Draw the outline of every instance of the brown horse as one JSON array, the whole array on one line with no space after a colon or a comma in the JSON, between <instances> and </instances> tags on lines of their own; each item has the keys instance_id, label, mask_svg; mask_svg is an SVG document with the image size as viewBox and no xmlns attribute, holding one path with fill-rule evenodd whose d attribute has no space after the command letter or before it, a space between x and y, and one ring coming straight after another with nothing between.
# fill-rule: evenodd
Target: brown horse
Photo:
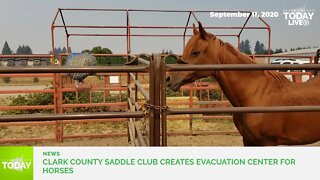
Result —
<instances>
[{"instance_id":1,"label":"brown horse","mask_svg":"<svg viewBox=\"0 0 320 180\"><path fill-rule=\"evenodd\" d=\"M179 72L171 72L167 77L167 86L176 91L184 84L192 82L203 77L212 76L217 80L224 93L233 106L238 107L263 106L279 106L320 105L320 77L315 77L304 83L300 84L294 83L290 81L283 75L275 71L259 70L253 71L213 71L209 72L205 71L193 72L189 71ZM245 146L262 146L285 145L297 145L313 143L320 140L320 112L292 112L288 113L250 113L234 114L233 119L235 125L243 138L243 142ZM222 41L215 36L206 32L199 21L199 30L193 25L193 35L186 46L182 56L183 63L190 64L254 64L250 57L240 52L229 44Z\"/></svg>"}]
</instances>

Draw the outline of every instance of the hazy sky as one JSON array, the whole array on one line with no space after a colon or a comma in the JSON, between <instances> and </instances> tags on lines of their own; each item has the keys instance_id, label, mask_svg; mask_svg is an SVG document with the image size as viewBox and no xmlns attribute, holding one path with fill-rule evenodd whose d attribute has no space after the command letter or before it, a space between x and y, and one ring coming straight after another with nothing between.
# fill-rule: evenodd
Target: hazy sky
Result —
<instances>
[{"instance_id":1,"label":"hazy sky","mask_svg":"<svg viewBox=\"0 0 320 180\"><path fill-rule=\"evenodd\" d=\"M320 4L319 0L267 0L263 1L251 0L225 0L223 1L213 0L145 0L49 0L1 0L0 11L0 49L7 40L10 47L14 52L22 44L28 45L33 49L34 53L47 53L51 48L51 37L50 26L54 16L58 8L95 8L150 9L191 10L245 10L261 12L277 12L280 17L264 18L266 22L270 24L272 31L271 37L272 41L271 48L288 48L302 46L320 46ZM92 13L78 12L74 13L68 12L65 14L67 24L72 25L125 25L125 14L121 13ZM177 53L181 53L182 47L182 38L152 38L132 38L132 47L133 53L149 52L161 52L162 49L170 49ZM149 13L131 13L130 17L132 25L141 25L162 26L169 25L184 26L186 22L188 14L181 14L177 13L171 14ZM70 44L74 51L80 51L91 47L97 45L108 47L116 53L125 53L125 38L120 38L100 37L96 38L86 37L72 37ZM308 10L314 10L314 15L308 26L289 26L288 21L284 19L283 10L291 10L303 7ZM198 16L199 20L206 26L220 25L223 26L241 26L245 19L241 18L209 18L209 12ZM259 40L266 44L267 36L267 30L245 30L242 35L242 39L249 38L253 47L255 41ZM184 30L152 30L132 30L132 33L141 34L162 34L166 33L177 34L182 34ZM57 46L65 46L64 35L62 29L56 31L56 38ZM92 30L91 33L125 33L124 30L115 29L117 30ZM248 26L264 26L257 18L253 18L249 21ZM216 31L209 31L216 34L232 34L237 32L232 30ZM77 30L72 29L71 33L89 33L89 31ZM221 38L235 44L236 38ZM187 31L190 35L191 30Z\"/></svg>"}]
</instances>

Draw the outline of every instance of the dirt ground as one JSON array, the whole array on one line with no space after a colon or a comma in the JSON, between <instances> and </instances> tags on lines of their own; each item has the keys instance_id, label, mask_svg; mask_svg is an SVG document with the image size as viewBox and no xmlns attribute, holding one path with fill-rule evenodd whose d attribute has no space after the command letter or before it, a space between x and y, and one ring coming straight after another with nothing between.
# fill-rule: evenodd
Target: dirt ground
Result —
<instances>
[{"instance_id":1,"label":"dirt ground","mask_svg":"<svg viewBox=\"0 0 320 180\"><path fill-rule=\"evenodd\" d=\"M195 135L193 136L168 136L168 145L171 146L242 146L241 136L237 135ZM131 146L128 142L127 137L115 137L111 138L93 138L71 139L66 139L61 143L54 141L31 142L9 143L0 144L4 146L13 146L11 145L22 146L28 145L35 146ZM35 126L0 126L0 140L5 139L34 138L51 138L55 137L54 131L56 127L48 125L39 125ZM96 123L80 123L64 124L64 135L93 134L124 133L126 133L126 124L123 122L115 122L111 123L101 122ZM213 131L235 130L235 129L231 121L227 119L219 119L215 120L195 120L193 124L193 128L194 132ZM168 132L187 132L189 128L189 122L185 120L180 120L176 121L168 121Z\"/></svg>"},{"instance_id":2,"label":"dirt ground","mask_svg":"<svg viewBox=\"0 0 320 180\"><path fill-rule=\"evenodd\" d=\"M243 146L241 136L237 135L196 135L192 136L168 136L168 146ZM29 142L9 143L0 144L0 146L132 146L128 142L127 137L114 137L110 138L92 138L70 139L65 139L62 143L54 141ZM0 126L0 139L16 139L28 137L33 138L54 138L54 126L42 125L36 126ZM115 122L113 123L88 123L66 124L64 127L64 135L90 134L122 133L126 133L126 125L122 122ZM194 130L198 132L211 130L212 131L235 130L231 121L219 119L220 120L205 120L207 121L199 120L195 121L194 126ZM170 121L168 124L168 128L169 132L185 131L186 133L188 126L188 121ZM320 146L320 142L308 145L309 146Z\"/></svg>"},{"instance_id":3,"label":"dirt ground","mask_svg":"<svg viewBox=\"0 0 320 180\"><path fill-rule=\"evenodd\" d=\"M229 135L231 136L223 135L212 135L204 136L201 135L197 136L168 136L168 146L242 146L241 136ZM70 139L66 140L62 143L54 142L39 142L17 143L9 143L1 144L1 146L131 146L127 141L127 137L117 137L115 138L97 138L91 139L87 138L81 139Z\"/></svg>"}]
</instances>

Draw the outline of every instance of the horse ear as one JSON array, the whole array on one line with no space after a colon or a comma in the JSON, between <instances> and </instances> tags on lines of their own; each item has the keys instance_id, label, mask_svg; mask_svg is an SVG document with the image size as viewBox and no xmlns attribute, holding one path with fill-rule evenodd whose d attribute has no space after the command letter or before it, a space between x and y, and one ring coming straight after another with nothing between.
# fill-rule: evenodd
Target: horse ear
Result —
<instances>
[{"instance_id":1,"label":"horse ear","mask_svg":"<svg viewBox=\"0 0 320 180\"><path fill-rule=\"evenodd\" d=\"M200 34L200 37L205 40L206 38L207 33L206 32L201 23L201 22L198 21Z\"/></svg>"},{"instance_id":2,"label":"horse ear","mask_svg":"<svg viewBox=\"0 0 320 180\"><path fill-rule=\"evenodd\" d=\"M196 27L194 23L193 24L193 34L195 35L199 35L200 34Z\"/></svg>"}]
</instances>

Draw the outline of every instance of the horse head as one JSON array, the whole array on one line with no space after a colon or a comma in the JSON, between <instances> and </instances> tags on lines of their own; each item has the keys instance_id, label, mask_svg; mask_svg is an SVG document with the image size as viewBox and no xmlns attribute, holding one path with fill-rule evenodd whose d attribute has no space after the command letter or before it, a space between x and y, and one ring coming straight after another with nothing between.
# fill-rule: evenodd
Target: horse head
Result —
<instances>
[{"instance_id":1,"label":"horse head","mask_svg":"<svg viewBox=\"0 0 320 180\"><path fill-rule=\"evenodd\" d=\"M214 50L219 46L215 44L220 42L214 35L207 33L199 21L199 31L193 23L193 35L188 42L184 50L182 55L182 59L178 61L178 64L214 64L218 63L219 52L218 49ZM166 76L167 85L169 88L175 91L179 90L181 86L185 84L190 83L198 79L210 76L214 73L213 72L201 71L198 72L194 71L180 71L178 72L171 72Z\"/></svg>"}]
</instances>

